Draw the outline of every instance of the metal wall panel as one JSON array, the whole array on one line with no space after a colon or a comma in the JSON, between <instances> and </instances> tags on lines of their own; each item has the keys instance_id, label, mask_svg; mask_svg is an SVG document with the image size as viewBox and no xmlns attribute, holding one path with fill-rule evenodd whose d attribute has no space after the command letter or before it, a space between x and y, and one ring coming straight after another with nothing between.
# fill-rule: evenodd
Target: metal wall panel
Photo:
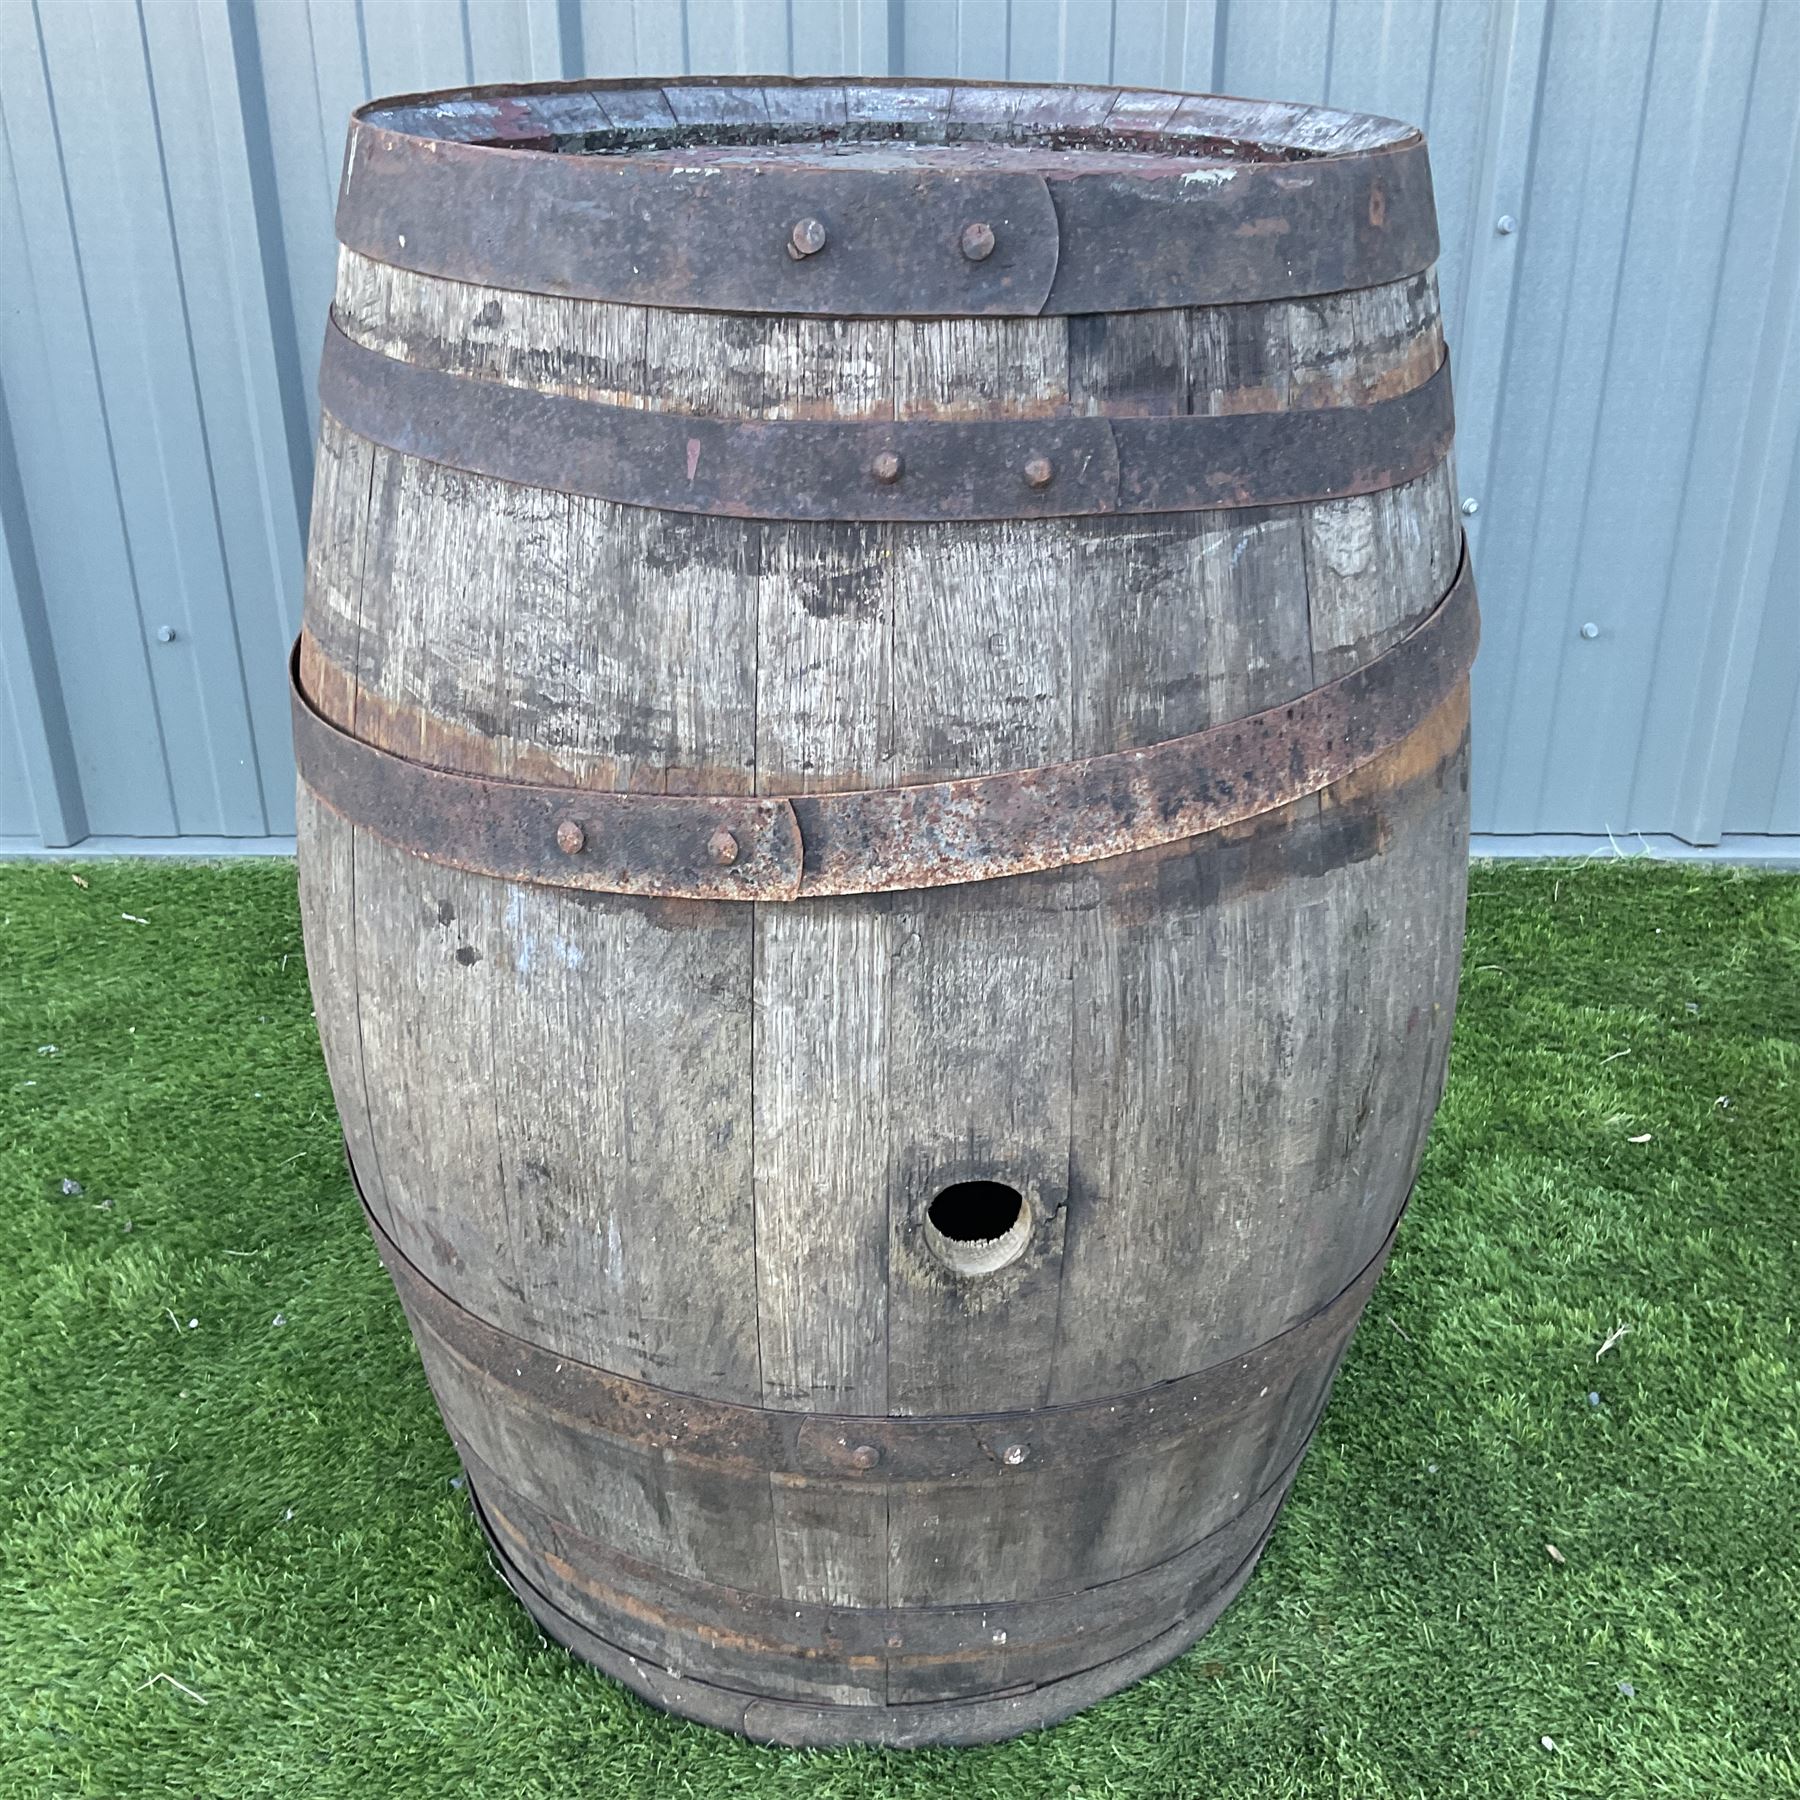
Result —
<instances>
[{"instance_id":1,"label":"metal wall panel","mask_svg":"<svg viewBox=\"0 0 1800 1800\"><path fill-rule=\"evenodd\" d=\"M1477 809L1489 830L1664 828L1711 842L1723 826L1724 779L1706 781L1709 763L1728 775L1742 695L1729 646L1754 639L1769 592L1768 562L1800 418L1800 392L1789 376L1796 267L1780 221L1794 202L1800 11L1781 0L1767 7L1668 0L1662 6L1561 6L1551 19L1531 178L1518 209L1519 274L1492 444L1481 572L1496 603L1478 685L1488 745L1477 772Z\"/></svg>"},{"instance_id":2,"label":"metal wall panel","mask_svg":"<svg viewBox=\"0 0 1800 1800\"><path fill-rule=\"evenodd\" d=\"M1786 585L1770 590L1754 650L1726 813L1734 832L1791 833L1800 817L1800 626L1794 590L1800 569L1800 462L1792 469L1781 530L1772 559L1773 582Z\"/></svg>"},{"instance_id":3,"label":"metal wall panel","mask_svg":"<svg viewBox=\"0 0 1800 1800\"><path fill-rule=\"evenodd\" d=\"M1800 3L1779 0L0 0L0 837L262 836L292 829L281 651L296 626L317 355L335 264L331 221L346 113L370 93L582 73L853 72L1108 81L1322 100L1417 119L1431 135L1444 241L1441 275L1457 372L1460 470L1482 574L1487 640L1477 674L1477 828L1488 832L1800 833Z\"/></svg>"}]
</instances>

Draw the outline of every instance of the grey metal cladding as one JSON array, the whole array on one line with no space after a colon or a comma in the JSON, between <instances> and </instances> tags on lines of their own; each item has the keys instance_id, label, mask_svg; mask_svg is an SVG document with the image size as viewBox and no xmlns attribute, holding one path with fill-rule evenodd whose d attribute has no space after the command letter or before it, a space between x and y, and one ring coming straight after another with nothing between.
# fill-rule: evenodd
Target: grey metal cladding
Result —
<instances>
[{"instance_id":1,"label":"grey metal cladding","mask_svg":"<svg viewBox=\"0 0 1800 1800\"><path fill-rule=\"evenodd\" d=\"M1443 243L1440 276L1456 371L1460 478L1483 589L1488 635L1476 672L1475 828L1486 833L1800 833L1800 6L1786 0L872 0L46 0L0 0L0 791L0 837L56 844L92 835L269 837L293 829L282 653L298 622L317 354L336 264L332 220L347 113L367 96L469 82L660 72L900 73L1162 85L1323 102L1415 120L1429 132Z\"/></svg>"}]
</instances>

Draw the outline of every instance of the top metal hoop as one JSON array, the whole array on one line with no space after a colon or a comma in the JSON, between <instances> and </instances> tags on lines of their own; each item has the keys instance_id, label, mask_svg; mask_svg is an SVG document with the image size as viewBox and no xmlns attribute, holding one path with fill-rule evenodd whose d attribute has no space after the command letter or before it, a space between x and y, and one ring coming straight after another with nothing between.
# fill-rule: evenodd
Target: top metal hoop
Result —
<instances>
[{"instance_id":1,"label":"top metal hoop","mask_svg":"<svg viewBox=\"0 0 1800 1800\"><path fill-rule=\"evenodd\" d=\"M1303 297L1399 281L1432 265L1438 248L1428 157L1420 132L1389 120L1312 108L1134 89L824 79L708 79L465 89L372 102L353 116L337 218L339 239L360 254L415 272L518 291L700 310L861 317L1012 316L1113 312Z\"/></svg>"}]
</instances>

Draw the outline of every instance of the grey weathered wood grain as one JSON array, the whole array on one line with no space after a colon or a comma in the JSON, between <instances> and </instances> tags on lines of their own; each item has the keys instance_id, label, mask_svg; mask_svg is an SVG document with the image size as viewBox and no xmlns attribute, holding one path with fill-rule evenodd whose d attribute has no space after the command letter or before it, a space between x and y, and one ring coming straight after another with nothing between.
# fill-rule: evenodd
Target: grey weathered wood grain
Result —
<instances>
[{"instance_id":1,"label":"grey weathered wood grain","mask_svg":"<svg viewBox=\"0 0 1800 1800\"><path fill-rule=\"evenodd\" d=\"M309 847L299 864L299 895L314 1015L349 1153L359 1172L365 1196L380 1223L394 1236L396 1229L372 1132L360 1017L359 975L356 944L357 918L354 903L353 826L319 803L303 783L296 795L298 829Z\"/></svg>"},{"instance_id":2,"label":"grey weathered wood grain","mask_svg":"<svg viewBox=\"0 0 1800 1800\"><path fill-rule=\"evenodd\" d=\"M729 1586L769 1592L776 1578L766 1476L751 1480L666 1454L654 1446L601 1437L559 1413L499 1405L493 1382L443 1343L420 1318L410 1320L433 1391L454 1435L490 1467L505 1471L509 1487L576 1530L613 1544L627 1553L685 1575L702 1575Z\"/></svg>"},{"instance_id":3,"label":"grey weathered wood grain","mask_svg":"<svg viewBox=\"0 0 1800 1800\"><path fill-rule=\"evenodd\" d=\"M1369 1132L1394 1024L1434 1005L1447 1018L1442 967L1413 948L1438 944L1412 907L1439 903L1445 871L1378 856L1312 800L1235 834L1260 836L1277 827L1318 852L1291 854L1283 880L1225 898L1206 877L1216 846L1204 838L1159 859L1153 909L1141 876L1123 867L1095 871L1077 964L1075 1158L1054 1399L1084 1398L1173 1377L1249 1346L1332 1296L1372 1253L1411 1179L1389 1168L1366 1200L1349 1152ZM1148 534L1115 527L1094 534L1092 604L1081 610L1080 752L1116 748L1274 705L1376 653L1433 604L1454 575L1454 517L1447 469L1369 500L1241 514L1187 531L1170 519ZM1437 364L1435 293L1427 283L1365 295L1192 316L1187 404L1204 413L1351 402L1378 384L1422 380ZM1416 1076L1394 1083L1414 1104ZM1325 1190L1339 1209L1312 1214Z\"/></svg>"},{"instance_id":4,"label":"grey weathered wood grain","mask_svg":"<svg viewBox=\"0 0 1800 1800\"><path fill-rule=\"evenodd\" d=\"M322 419L317 447L305 592L300 673L307 692L326 715L349 727L353 719L363 571L376 447L346 432L328 415Z\"/></svg>"},{"instance_id":5,"label":"grey weathered wood grain","mask_svg":"<svg viewBox=\"0 0 1800 1800\"><path fill-rule=\"evenodd\" d=\"M1046 1392L1053 1337L1069 1132L1070 928L1057 883L1016 882L1002 907L977 893L941 889L894 897L890 940L888 1089L890 1117L889 1406L909 1413L1038 1404ZM1059 525L1005 522L906 531L894 541L894 726L895 772L901 780L976 774L1067 759L1071 749L1069 533ZM991 1177L1023 1190L1037 1220L1030 1247L1011 1268L978 1280L947 1273L923 1246L923 1216L936 1192L955 1180ZM1029 337L1012 381L1049 402L1063 392L1064 371L1047 377ZM897 1521L896 1540L914 1537Z\"/></svg>"},{"instance_id":6,"label":"grey weathered wood grain","mask_svg":"<svg viewBox=\"0 0 1800 1800\"><path fill-rule=\"evenodd\" d=\"M753 1215L749 918L745 908L674 900L595 907L572 895L520 887L505 898L493 949L498 964L490 1016L493 1101L500 1120L501 1183L514 1260L533 1321L528 1335L590 1363L687 1392L752 1399L761 1393Z\"/></svg>"},{"instance_id":7,"label":"grey weathered wood grain","mask_svg":"<svg viewBox=\"0 0 1800 1800\"><path fill-rule=\"evenodd\" d=\"M598 905L520 890L416 861L364 835L357 848L357 917L364 1037L385 1084L371 1099L372 1149L414 1228L404 1246L474 1310L601 1365L747 1398L759 1391L750 1188L749 1015L750 918L745 910ZM752 605L742 578L745 533L727 521L720 548L674 521L510 487L384 454L377 471L359 644L358 728L385 747L452 767L570 766L602 784L749 786ZM649 675L672 661L687 680L658 687ZM638 1075L660 1063L682 1079L663 1087Z\"/></svg>"},{"instance_id":8,"label":"grey weathered wood grain","mask_svg":"<svg viewBox=\"0 0 1800 1800\"><path fill-rule=\"evenodd\" d=\"M765 1398L771 1405L877 1415L888 1411L888 1233L889 1087L888 922L884 914L859 905L829 902L816 909L763 908L757 921L755 1122L758 1283Z\"/></svg>"},{"instance_id":9,"label":"grey weathered wood grain","mask_svg":"<svg viewBox=\"0 0 1800 1800\"><path fill-rule=\"evenodd\" d=\"M415 860L307 804L307 921L327 1056L370 1201L405 1252L459 1303L555 1352L680 1391L808 1413L974 1413L1101 1397L1187 1374L1263 1341L1329 1299L1376 1254L1410 1186L1447 1053L1466 842L1465 697L1340 788L1218 835L1090 867L977 886L776 906L631 901L511 887ZM1328 505L1110 520L886 526L679 517L514 487L371 449L324 422L303 669L318 705L378 744L446 766L618 789L796 793L992 772L1157 742L1289 698L1376 655L1431 608L1453 577L1460 535L1448 465L1400 489ZM648 1624L579 1566L583 1541L797 1607L903 1608L1081 1593L1182 1553L1278 1494L1323 1402L1336 1352L1205 1435L1121 1451L1103 1467L1013 1467L954 1485L731 1472L529 1413L421 1332L438 1400L469 1452L557 1525L531 1565L581 1629L677 1670L695 1635ZM1085 318L913 321L741 318L519 294L420 277L345 253L336 306L344 331L389 356L545 391L717 417L957 418L1246 412L1359 403L1417 385L1443 355L1432 278L1313 300ZM702 1680L755 1681L776 1700L894 1708L1045 1677L1032 1644L934 1660L756 1649L750 1637L713 1642ZM1034 1219L1024 1255L996 1275L955 1275L928 1248L921 1220L943 1185L976 1177L1019 1187ZM1305 133L1308 116L1275 108L1268 129ZM1181 1637L1158 1613L1145 1637Z\"/></svg>"},{"instance_id":10,"label":"grey weathered wood grain","mask_svg":"<svg viewBox=\"0 0 1800 1800\"><path fill-rule=\"evenodd\" d=\"M888 1068L890 930L882 910L829 901L817 908L755 907L753 1067L757 1294L765 1402L771 1406L877 1414L888 1411L889 1146L891 1119ZM875 526L765 526L757 589L758 789L776 793L865 786L889 780L893 627L891 530ZM819 1487L770 1477L782 1593L796 1599L869 1606L885 1599L889 1518L884 1487ZM884 364L857 402L869 410L893 404ZM789 392L804 392L808 371L796 367Z\"/></svg>"}]
</instances>

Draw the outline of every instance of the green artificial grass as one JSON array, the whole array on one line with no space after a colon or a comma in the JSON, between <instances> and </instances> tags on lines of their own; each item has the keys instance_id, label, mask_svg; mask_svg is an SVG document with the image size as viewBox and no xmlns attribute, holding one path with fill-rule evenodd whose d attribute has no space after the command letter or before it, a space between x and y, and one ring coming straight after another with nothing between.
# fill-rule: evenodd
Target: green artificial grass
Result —
<instances>
[{"instance_id":1,"label":"green artificial grass","mask_svg":"<svg viewBox=\"0 0 1800 1800\"><path fill-rule=\"evenodd\" d=\"M1269 1553L1243 1597L1193 1654L1083 1717L1008 1745L961 1752L776 1752L662 1716L542 1641L490 1568L400 1314L353 1203L310 1014L290 866L106 864L0 867L0 1193L0 1795L552 1796L1769 1795L1796 1791L1796 1190L1800 1185L1800 881L1641 865L1477 866L1453 1074L1415 1203Z\"/></svg>"}]
</instances>

